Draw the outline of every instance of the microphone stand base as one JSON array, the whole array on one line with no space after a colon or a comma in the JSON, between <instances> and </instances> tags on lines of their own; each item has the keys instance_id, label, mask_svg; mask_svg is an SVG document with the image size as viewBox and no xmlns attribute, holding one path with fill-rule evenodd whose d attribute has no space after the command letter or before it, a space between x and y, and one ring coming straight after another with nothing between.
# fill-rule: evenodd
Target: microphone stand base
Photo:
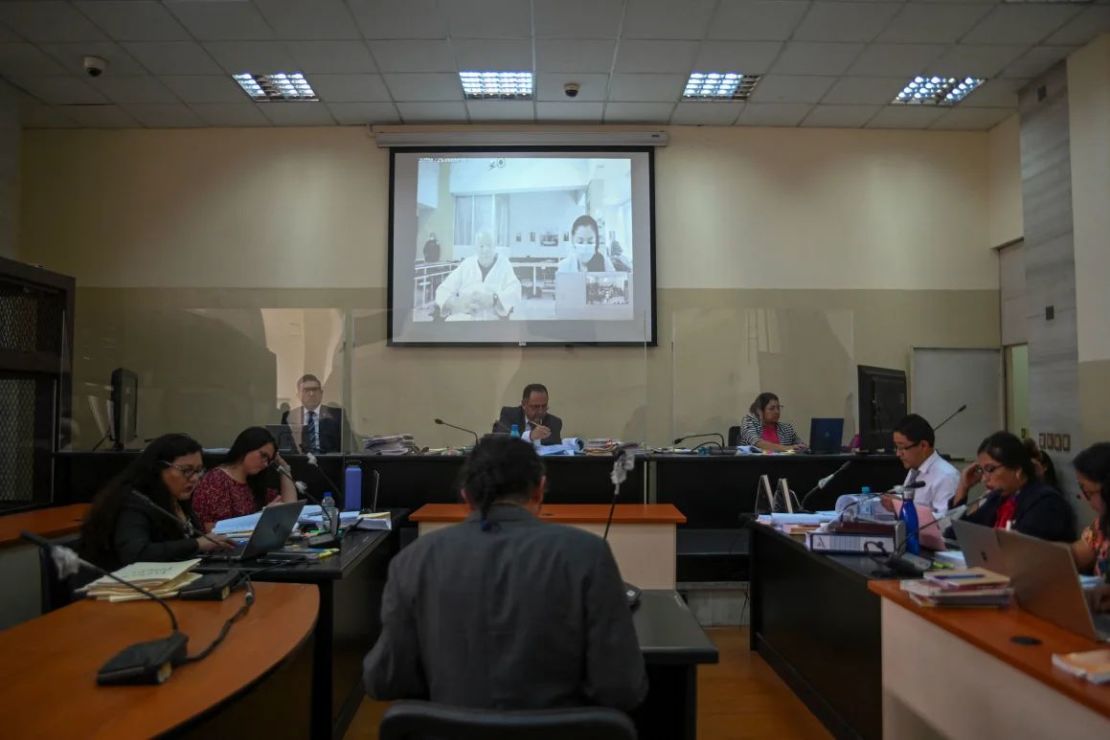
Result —
<instances>
[{"instance_id":1,"label":"microphone stand base","mask_svg":"<svg viewBox=\"0 0 1110 740\"><path fill-rule=\"evenodd\" d=\"M102 685L143 684L161 684L171 676L173 667L183 664L186 659L188 637L181 632L175 631L167 637L129 646L112 658L100 668L97 674L97 684Z\"/></svg>"}]
</instances>

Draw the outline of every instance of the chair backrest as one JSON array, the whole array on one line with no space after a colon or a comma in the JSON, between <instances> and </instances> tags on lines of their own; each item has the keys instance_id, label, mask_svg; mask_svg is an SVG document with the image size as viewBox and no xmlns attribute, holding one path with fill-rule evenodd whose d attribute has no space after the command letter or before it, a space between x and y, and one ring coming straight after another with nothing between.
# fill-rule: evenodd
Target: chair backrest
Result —
<instances>
[{"instance_id":1,"label":"chair backrest","mask_svg":"<svg viewBox=\"0 0 1110 740\"><path fill-rule=\"evenodd\" d=\"M627 715L615 709L599 707L589 707L540 710L493 710L453 707L422 701L403 701L393 703L384 715L379 728L379 738L383 740L521 740L637 740L635 727Z\"/></svg>"},{"instance_id":2,"label":"chair backrest","mask_svg":"<svg viewBox=\"0 0 1110 740\"><path fill-rule=\"evenodd\" d=\"M38 547L40 570L41 612L44 614L67 605L73 601L74 586L68 580L60 578L52 558L45 548ZM77 549L80 542L80 534L76 533L64 537L52 539L51 544Z\"/></svg>"},{"instance_id":3,"label":"chair backrest","mask_svg":"<svg viewBox=\"0 0 1110 740\"><path fill-rule=\"evenodd\" d=\"M740 438L740 426L729 426L727 437L728 447L735 447L739 444Z\"/></svg>"}]
</instances>

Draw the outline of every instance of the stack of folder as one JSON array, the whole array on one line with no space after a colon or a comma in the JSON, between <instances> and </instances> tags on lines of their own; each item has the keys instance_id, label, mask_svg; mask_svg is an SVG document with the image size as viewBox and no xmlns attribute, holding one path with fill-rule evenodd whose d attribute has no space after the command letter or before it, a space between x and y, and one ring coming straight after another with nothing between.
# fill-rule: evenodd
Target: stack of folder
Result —
<instances>
[{"instance_id":1,"label":"stack of folder","mask_svg":"<svg viewBox=\"0 0 1110 740\"><path fill-rule=\"evenodd\" d=\"M120 579L144 589L161 598L170 598L176 596L181 589L200 579L201 575L190 571L202 561L198 559L176 562L136 562L116 571L112 574ZM112 602L119 602L144 599L145 596L124 584L106 576L103 576L79 590L89 597Z\"/></svg>"},{"instance_id":2,"label":"stack of folder","mask_svg":"<svg viewBox=\"0 0 1110 740\"><path fill-rule=\"evenodd\" d=\"M630 444L626 445L617 439L609 438L593 438L587 440L584 445L584 451L586 455L605 456L610 456L623 447L633 453L639 453L640 449L638 444Z\"/></svg>"},{"instance_id":3,"label":"stack of folder","mask_svg":"<svg viewBox=\"0 0 1110 740\"><path fill-rule=\"evenodd\" d=\"M402 434L398 435L379 435L367 437L364 442L364 451L370 454L395 455L416 454L419 450L411 434Z\"/></svg>"},{"instance_id":4,"label":"stack of folder","mask_svg":"<svg viewBox=\"0 0 1110 740\"><path fill-rule=\"evenodd\" d=\"M1052 659L1053 665L1068 673L1096 684L1110 683L1110 649L1097 649L1089 651L1060 654L1053 654Z\"/></svg>"},{"instance_id":5,"label":"stack of folder","mask_svg":"<svg viewBox=\"0 0 1110 740\"><path fill-rule=\"evenodd\" d=\"M920 606L1001 607L1009 605L1013 599L1013 590L1007 576L982 568L970 568L957 570L930 571L920 580L901 581L901 588L909 594L911 599Z\"/></svg>"}]
</instances>

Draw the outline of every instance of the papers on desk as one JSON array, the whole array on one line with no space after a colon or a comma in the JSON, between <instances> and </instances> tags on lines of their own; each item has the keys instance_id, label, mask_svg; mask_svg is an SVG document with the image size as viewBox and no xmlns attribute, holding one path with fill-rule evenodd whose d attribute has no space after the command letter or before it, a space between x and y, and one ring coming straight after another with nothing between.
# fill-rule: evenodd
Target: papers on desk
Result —
<instances>
[{"instance_id":1,"label":"papers on desk","mask_svg":"<svg viewBox=\"0 0 1110 740\"><path fill-rule=\"evenodd\" d=\"M340 528L390 531L392 518L390 512L363 513L352 511L340 512ZM250 537L261 516L261 511L249 515L222 520L214 525L212 533L232 537ZM306 505L302 510L299 522L313 524L323 529L324 525L320 507L316 505Z\"/></svg>"},{"instance_id":2,"label":"papers on desk","mask_svg":"<svg viewBox=\"0 0 1110 740\"><path fill-rule=\"evenodd\" d=\"M179 590L200 578L199 574L191 572L194 567L202 561L198 559L176 562L136 562L116 571L112 574L120 579L144 589L162 598L169 598L177 595ZM107 576L103 576L78 590L92 598L114 602L137 600L148 598L133 589Z\"/></svg>"},{"instance_id":3,"label":"papers on desk","mask_svg":"<svg viewBox=\"0 0 1110 740\"><path fill-rule=\"evenodd\" d=\"M213 534L227 535L244 534L248 535L253 532L261 516L261 511L248 515L221 520L215 523L212 530Z\"/></svg>"}]
</instances>

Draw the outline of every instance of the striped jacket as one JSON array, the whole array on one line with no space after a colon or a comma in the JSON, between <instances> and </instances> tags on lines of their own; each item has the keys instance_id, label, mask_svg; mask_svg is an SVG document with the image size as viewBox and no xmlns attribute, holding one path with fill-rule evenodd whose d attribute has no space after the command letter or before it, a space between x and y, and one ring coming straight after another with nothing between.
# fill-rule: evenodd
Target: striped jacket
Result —
<instances>
[{"instance_id":1,"label":"striped jacket","mask_svg":"<svg viewBox=\"0 0 1110 740\"><path fill-rule=\"evenodd\" d=\"M752 414L748 414L743 417L740 426L740 438L739 443L743 445L754 446L762 439L762 422L758 417ZM777 425L778 429L779 443L783 445L798 445L801 441L794 429L789 423L779 421Z\"/></svg>"}]
</instances>

